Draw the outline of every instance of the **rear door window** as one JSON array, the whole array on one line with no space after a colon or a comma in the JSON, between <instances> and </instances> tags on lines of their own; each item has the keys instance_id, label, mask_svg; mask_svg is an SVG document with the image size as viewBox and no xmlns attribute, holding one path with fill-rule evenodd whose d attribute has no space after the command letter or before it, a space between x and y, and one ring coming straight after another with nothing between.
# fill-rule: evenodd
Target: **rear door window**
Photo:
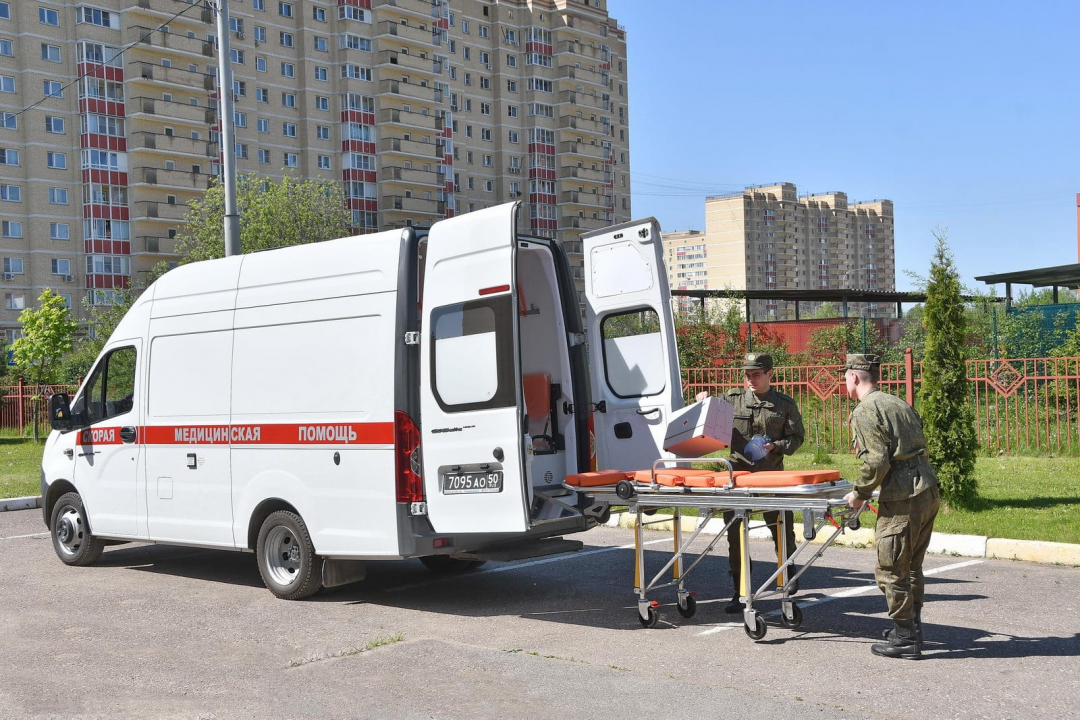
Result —
<instances>
[{"instance_id":1,"label":"rear door window","mask_svg":"<svg viewBox=\"0 0 1080 720\"><path fill-rule=\"evenodd\" d=\"M510 294L447 306L432 310L431 351L433 355L432 379L435 398L445 412L458 412L515 405L512 319Z\"/></svg>"}]
</instances>

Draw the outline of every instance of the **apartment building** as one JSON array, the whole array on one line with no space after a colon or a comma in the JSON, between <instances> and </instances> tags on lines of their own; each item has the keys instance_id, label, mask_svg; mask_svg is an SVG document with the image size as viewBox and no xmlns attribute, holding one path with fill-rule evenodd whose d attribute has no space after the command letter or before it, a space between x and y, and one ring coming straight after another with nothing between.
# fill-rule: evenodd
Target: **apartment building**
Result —
<instances>
[{"instance_id":1,"label":"apartment building","mask_svg":"<svg viewBox=\"0 0 1080 720\"><path fill-rule=\"evenodd\" d=\"M625 31L608 14L604 0L230 0L235 142L238 172L332 179L342 181L355 233L416 226L518 198L523 204L520 230L567 242L581 283L580 233L630 219L628 99ZM176 240L191 200L200 197L220 168L216 27L211 3L194 0L0 0L0 248L3 258L1 326L9 341L18 335L17 314L47 286L65 296L78 314L84 297L103 304L160 261L175 262Z\"/></svg>"},{"instance_id":2,"label":"apartment building","mask_svg":"<svg viewBox=\"0 0 1080 720\"><path fill-rule=\"evenodd\" d=\"M755 290L845 289L895 291L894 222L893 203L888 200L849 203L845 192L799 195L793 183L780 184L748 187L738 193L708 198L705 203L705 230L665 233L664 240L669 281L673 289L702 290L744 289ZM774 300L752 300L750 310L756 320L794 319L794 303ZM851 313L875 317L891 316L895 309L889 304L853 303L848 306ZM816 303L799 303L802 313L814 312Z\"/></svg>"}]
</instances>

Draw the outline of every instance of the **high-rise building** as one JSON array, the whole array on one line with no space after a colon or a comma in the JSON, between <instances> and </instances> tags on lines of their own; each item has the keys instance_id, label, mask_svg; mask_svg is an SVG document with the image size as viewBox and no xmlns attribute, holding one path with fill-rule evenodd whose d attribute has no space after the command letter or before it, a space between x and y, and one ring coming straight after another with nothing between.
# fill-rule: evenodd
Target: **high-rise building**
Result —
<instances>
[{"instance_id":1,"label":"high-rise building","mask_svg":"<svg viewBox=\"0 0 1080 720\"><path fill-rule=\"evenodd\" d=\"M664 233L665 254L670 285L673 289L702 290L830 290L843 289L895 291L893 203L889 200L849 203L845 192L834 192L799 196L793 183L749 187L738 193L708 198L705 203L705 230ZM756 320L794 318L794 303L774 300L753 300L750 307ZM851 303L850 311L868 316L887 316L894 312L891 304ZM800 306L804 312L812 312L817 304L803 301Z\"/></svg>"},{"instance_id":2,"label":"high-rise building","mask_svg":"<svg viewBox=\"0 0 1080 720\"><path fill-rule=\"evenodd\" d=\"M581 281L580 233L629 219L630 201L625 30L607 15L605 0L230 0L236 158L239 172L279 178L285 174L341 180L356 233L419 225L516 199L523 203L519 230L567 242ZM193 0L0 0L0 208L4 303L0 323L9 340L18 335L18 312L47 286L66 297L77 313L88 293L93 303L108 303L115 288L128 287L159 261L172 262L189 201L199 198L220 168L216 27L212 3Z\"/></svg>"}]
</instances>

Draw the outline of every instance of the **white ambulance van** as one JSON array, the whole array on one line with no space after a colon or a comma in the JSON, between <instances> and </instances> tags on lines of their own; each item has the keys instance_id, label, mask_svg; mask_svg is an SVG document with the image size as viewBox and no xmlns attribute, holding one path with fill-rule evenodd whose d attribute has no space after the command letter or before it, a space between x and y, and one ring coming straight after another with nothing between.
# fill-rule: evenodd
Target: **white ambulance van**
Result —
<instances>
[{"instance_id":1,"label":"white ambulance van","mask_svg":"<svg viewBox=\"0 0 1080 720\"><path fill-rule=\"evenodd\" d=\"M196 263L176 268L148 287L117 327L74 399L55 394L49 401L53 426L42 464L42 507L58 556L69 565L92 564L106 544L139 541L254 551L263 579L275 596L298 600L326 587L362 579L366 561L418 557L435 570L463 570L479 562L563 551L582 545L556 537L590 528L606 511L561 486L567 475L590 470L590 430L601 468L644 469L661 456L668 416L683 403L659 226L650 218L583 236L589 350L587 354L570 264L562 243L517 234L517 202L437 222L426 235L405 229Z\"/></svg>"}]
</instances>

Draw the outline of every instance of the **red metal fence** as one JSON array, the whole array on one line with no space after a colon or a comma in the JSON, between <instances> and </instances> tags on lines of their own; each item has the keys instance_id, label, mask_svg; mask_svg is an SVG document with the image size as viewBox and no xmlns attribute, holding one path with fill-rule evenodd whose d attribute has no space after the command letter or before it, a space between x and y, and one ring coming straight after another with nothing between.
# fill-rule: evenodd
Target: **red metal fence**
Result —
<instances>
[{"instance_id":1,"label":"red metal fence","mask_svg":"<svg viewBox=\"0 0 1080 720\"><path fill-rule=\"evenodd\" d=\"M966 363L970 394L980 448L987 452L1080 453L1080 358L973 359ZM774 386L797 401L804 417L808 445L819 444L835 453L850 448L851 439L846 420L854 403L847 396L839 366L817 366L779 367L774 370ZM684 370L684 392L688 400L703 389L717 395L729 389L743 387L743 374L739 368L703 368ZM922 364L913 362L909 351L904 363L882 363L880 389L903 397L910 403L916 400L921 383Z\"/></svg>"},{"instance_id":2,"label":"red metal fence","mask_svg":"<svg viewBox=\"0 0 1080 720\"><path fill-rule=\"evenodd\" d=\"M35 405L38 409L37 418L38 429L46 435L50 429L47 408L49 395L59 392L75 393L77 386L67 385L33 386L21 382L17 385L0 387L0 429L31 435Z\"/></svg>"}]
</instances>

